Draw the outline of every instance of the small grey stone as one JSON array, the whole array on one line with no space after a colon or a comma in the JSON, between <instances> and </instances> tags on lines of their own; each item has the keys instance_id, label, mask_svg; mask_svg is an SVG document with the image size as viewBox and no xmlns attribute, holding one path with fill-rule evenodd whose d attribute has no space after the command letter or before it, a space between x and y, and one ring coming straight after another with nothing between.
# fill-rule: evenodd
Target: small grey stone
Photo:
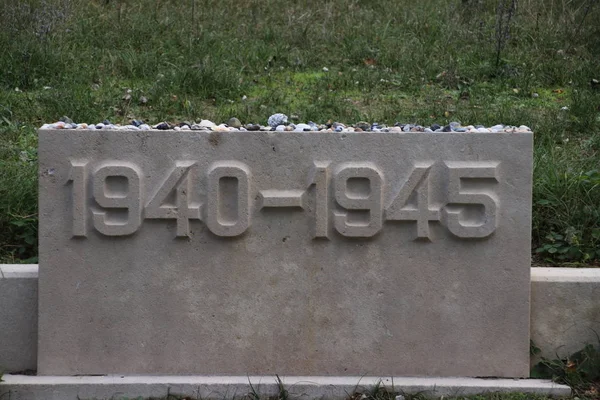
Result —
<instances>
[{"instance_id":1,"label":"small grey stone","mask_svg":"<svg viewBox=\"0 0 600 400\"><path fill-rule=\"evenodd\" d=\"M296 125L294 130L297 132L310 131L312 130L311 125L301 123L297 125Z\"/></svg>"},{"instance_id":2,"label":"small grey stone","mask_svg":"<svg viewBox=\"0 0 600 400\"><path fill-rule=\"evenodd\" d=\"M261 127L259 126L261 125L253 124L247 124L245 127L247 131L259 131Z\"/></svg>"},{"instance_id":3,"label":"small grey stone","mask_svg":"<svg viewBox=\"0 0 600 400\"><path fill-rule=\"evenodd\" d=\"M268 118L268 125L274 128L278 126L279 125L285 125L288 121L288 119L286 115L281 113L277 113L272 115Z\"/></svg>"},{"instance_id":4,"label":"small grey stone","mask_svg":"<svg viewBox=\"0 0 600 400\"><path fill-rule=\"evenodd\" d=\"M234 117L233 117L229 119L227 123L228 126L236 128L240 128L242 125L239 119Z\"/></svg>"},{"instance_id":5,"label":"small grey stone","mask_svg":"<svg viewBox=\"0 0 600 400\"><path fill-rule=\"evenodd\" d=\"M209 120L201 120L198 124L204 129L211 129L217 126L215 123Z\"/></svg>"},{"instance_id":6,"label":"small grey stone","mask_svg":"<svg viewBox=\"0 0 600 400\"><path fill-rule=\"evenodd\" d=\"M66 123L64 124L70 124L74 122L67 116L63 116L58 120L64 122Z\"/></svg>"},{"instance_id":7,"label":"small grey stone","mask_svg":"<svg viewBox=\"0 0 600 400\"><path fill-rule=\"evenodd\" d=\"M355 128L359 128L364 131L366 131L370 130L371 126L368 122L362 121L358 121L354 126Z\"/></svg>"}]
</instances>

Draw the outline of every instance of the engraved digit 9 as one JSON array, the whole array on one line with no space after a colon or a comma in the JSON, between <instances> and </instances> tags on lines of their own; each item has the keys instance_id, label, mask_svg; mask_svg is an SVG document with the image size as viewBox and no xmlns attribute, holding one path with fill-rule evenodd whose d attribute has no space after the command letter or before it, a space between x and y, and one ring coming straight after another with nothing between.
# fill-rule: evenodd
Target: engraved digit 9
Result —
<instances>
[{"instance_id":1,"label":"engraved digit 9","mask_svg":"<svg viewBox=\"0 0 600 400\"><path fill-rule=\"evenodd\" d=\"M107 209L123 209L127 210L127 216L125 221L114 222L107 217L107 212L101 211L93 211L93 215L94 227L101 233L108 236L120 236L133 234L140 227L142 220L141 189L141 183L140 174L135 165L127 163L123 163L119 165L107 165L103 166L96 171L93 176L93 192L95 201L101 207ZM127 193L124 195L120 193L111 193L107 187L107 177L122 177L127 179Z\"/></svg>"},{"instance_id":2,"label":"engraved digit 9","mask_svg":"<svg viewBox=\"0 0 600 400\"><path fill-rule=\"evenodd\" d=\"M242 235L250 225L249 199L250 172L248 168L245 164L234 161L225 161L212 164L208 172L208 183L207 210L206 223L211 232L216 235L228 237ZM234 178L237 182L237 198L234 204L229 203L225 189L223 179L230 180L227 178ZM237 209L236 217L231 217Z\"/></svg>"},{"instance_id":3,"label":"engraved digit 9","mask_svg":"<svg viewBox=\"0 0 600 400\"><path fill-rule=\"evenodd\" d=\"M367 223L353 223L349 222L348 213L334 213L334 224L337 231L341 234L348 237L369 237L373 236L380 231L383 225L382 197L383 187L383 175L372 163L349 163L347 164L342 164L335 177L335 200L342 207L348 210L364 210L369 212L369 218ZM361 179L367 179L369 182L369 193L353 193L348 190L348 180L356 178Z\"/></svg>"}]
</instances>

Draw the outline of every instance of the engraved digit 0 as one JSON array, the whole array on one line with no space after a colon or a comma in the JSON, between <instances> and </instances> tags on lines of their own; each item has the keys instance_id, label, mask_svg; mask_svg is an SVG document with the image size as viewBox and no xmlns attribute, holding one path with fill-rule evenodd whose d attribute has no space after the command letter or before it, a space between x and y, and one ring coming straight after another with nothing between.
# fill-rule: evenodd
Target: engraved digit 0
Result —
<instances>
[{"instance_id":1,"label":"engraved digit 0","mask_svg":"<svg viewBox=\"0 0 600 400\"><path fill-rule=\"evenodd\" d=\"M87 161L71 161L71 167L68 182L72 182L72 217L73 237L87 237L87 182L86 178L87 166Z\"/></svg>"},{"instance_id":2,"label":"engraved digit 0","mask_svg":"<svg viewBox=\"0 0 600 400\"><path fill-rule=\"evenodd\" d=\"M383 210L382 205L383 179L383 175L372 163L349 163L341 165L335 176L335 200L342 207L348 210L369 210L369 219L367 223L350 223L348 219L348 213L334 213L334 224L337 231L344 236L353 237L369 237L373 236L380 231L383 225ZM369 192L367 196L365 193L350 193L348 189L348 181L355 178L366 178L369 182Z\"/></svg>"},{"instance_id":3,"label":"engraved digit 0","mask_svg":"<svg viewBox=\"0 0 600 400\"><path fill-rule=\"evenodd\" d=\"M101 166L93 175L93 192L95 201L100 207L108 209L126 209L128 214L125 222L120 221L119 223L112 221L108 218L107 212L101 211L93 211L93 215L94 227L101 233L108 236L120 236L133 234L140 227L142 220L141 191L141 183L140 174L135 165L127 163L122 163L117 165L114 164ZM120 193L111 193L108 188L106 181L108 177L122 177L127 179L127 193L124 195Z\"/></svg>"},{"instance_id":4,"label":"engraved digit 0","mask_svg":"<svg viewBox=\"0 0 600 400\"><path fill-rule=\"evenodd\" d=\"M240 235L246 231L250 224L250 187L250 172L248 168L245 164L234 161L223 161L212 164L208 172L208 181L207 210L206 223L211 232L219 236L231 237ZM237 181L237 198L234 205L227 205L223 203L227 200L224 195L225 194L222 179L233 178ZM231 210L227 208L237 208L237 214L235 219L229 218L224 214L230 214Z\"/></svg>"},{"instance_id":5,"label":"engraved digit 0","mask_svg":"<svg viewBox=\"0 0 600 400\"><path fill-rule=\"evenodd\" d=\"M452 234L461 238L484 238L489 236L497 229L497 217L498 199L496 194L486 188L476 190L472 189L465 189L461 187L461 182L466 179L476 182L478 180L486 179L498 183L497 170L498 162L446 162L449 174L448 191L448 203L444 209L445 219L447 227ZM478 205L484 207L483 222L478 224L461 220L464 207L456 210L455 205Z\"/></svg>"}]
</instances>

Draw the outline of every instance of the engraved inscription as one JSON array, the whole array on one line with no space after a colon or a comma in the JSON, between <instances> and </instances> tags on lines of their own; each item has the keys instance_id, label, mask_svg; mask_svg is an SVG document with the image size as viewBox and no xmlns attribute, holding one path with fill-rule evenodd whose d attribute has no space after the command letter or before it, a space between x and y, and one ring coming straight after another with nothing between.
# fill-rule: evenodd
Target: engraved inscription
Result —
<instances>
[{"instance_id":1,"label":"engraved inscription","mask_svg":"<svg viewBox=\"0 0 600 400\"><path fill-rule=\"evenodd\" d=\"M430 239L429 221L440 221L440 209L429 208L429 194L430 190L429 177L429 173L433 163L417 164L408 178L400 188L398 192L386 209L386 220L411 221L416 221L417 225L417 238L421 238ZM407 205L409 199L416 189L416 206Z\"/></svg>"},{"instance_id":2,"label":"engraved inscription","mask_svg":"<svg viewBox=\"0 0 600 400\"><path fill-rule=\"evenodd\" d=\"M342 207L350 212L334 212L334 225L337 231L344 236L353 237L369 237L373 236L380 231L383 225L383 210L382 206L383 184L383 174L372 163L349 163L341 165L335 176L335 200ZM361 185L367 187L354 192L349 191L349 180L359 178L363 178L368 180L368 185ZM350 215L351 210L360 210L368 212L368 218L366 222L350 222Z\"/></svg>"},{"instance_id":3,"label":"engraved inscription","mask_svg":"<svg viewBox=\"0 0 600 400\"><path fill-rule=\"evenodd\" d=\"M314 185L316 193L316 199L315 222L314 238L328 238L329 228L329 190L330 170L329 172L330 161L315 161L309 175L309 186Z\"/></svg>"},{"instance_id":4,"label":"engraved inscription","mask_svg":"<svg viewBox=\"0 0 600 400\"><path fill-rule=\"evenodd\" d=\"M444 209L447 229L453 234L461 238L484 238L489 236L497 229L497 210L499 201L489 184L475 188L466 188L462 185L468 181L475 181L492 182L492 185L498 183L497 174L498 162L446 162L448 173L448 203ZM461 218L467 207L483 207L483 214L480 221L465 220ZM459 206L458 210L455 206Z\"/></svg>"},{"instance_id":5,"label":"engraved inscription","mask_svg":"<svg viewBox=\"0 0 600 400\"><path fill-rule=\"evenodd\" d=\"M270 207L295 207L304 209L304 197L305 191L301 190L263 190L259 192L262 199L262 204L261 208Z\"/></svg>"},{"instance_id":6,"label":"engraved inscription","mask_svg":"<svg viewBox=\"0 0 600 400\"><path fill-rule=\"evenodd\" d=\"M141 184L140 173L135 165L122 162L118 164L114 163L102 166L96 170L93 176L93 189L94 199L99 206L104 210L100 211L93 211L93 217L94 227L100 232L106 235L113 236L129 235L133 233L140 227L142 220ZM108 177L115 178L125 178L127 187L126 193L113 192L107 183ZM111 212L117 215L110 217ZM120 212L116 213L115 210L120 210Z\"/></svg>"},{"instance_id":7,"label":"engraved inscription","mask_svg":"<svg viewBox=\"0 0 600 400\"><path fill-rule=\"evenodd\" d=\"M71 168L69 174L69 178L68 182L72 182L72 237L87 237L87 190L87 161L71 161Z\"/></svg>"},{"instance_id":8,"label":"engraved inscription","mask_svg":"<svg viewBox=\"0 0 600 400\"><path fill-rule=\"evenodd\" d=\"M201 220L201 203L190 204L190 199L193 188L190 170L197 163L193 161L177 161L174 168L148 203L145 209L145 218L154 219L175 219L177 224L176 237L187 237L191 236L189 221L191 219ZM174 191L175 197L174 204L168 204L167 199Z\"/></svg>"},{"instance_id":9,"label":"engraved inscription","mask_svg":"<svg viewBox=\"0 0 600 400\"><path fill-rule=\"evenodd\" d=\"M313 238L330 238L330 217L336 232L345 237L372 237L382 230L384 221L407 221L415 223L417 239L430 239L430 224L434 222L446 227L451 234L462 239L479 239L489 237L498 227L498 161L473 161L417 162L407 174L405 179L386 184L384 172L372 162L348 162L332 166L330 161L315 161L307 174L307 189L255 189L252 184L252 173L247 165L237 161L218 161L211 164L203 175L196 160L177 160L172 169L165 172L159 184L145 193L143 182L144 174L137 165L124 161L101 161L92 168L87 160L71 160L68 183L71 187L72 237L87 237L87 216L91 207L93 227L102 234L109 236L124 236L134 234L141 226L144 219L172 219L176 223L176 237L192 237L191 221L203 221L213 234L224 237L234 237L244 234L251 226L252 210L271 207L296 209L310 213L313 220ZM440 193L436 192L436 203L431 204L432 177L439 178L444 171L447 181L444 203L440 204ZM200 179L206 179L206 195L197 192ZM88 179L91 185L92 198L88 200ZM385 198L384 190L387 186L392 188ZM384 198L389 199L384 208ZM147 202L142 201L148 195Z\"/></svg>"},{"instance_id":10,"label":"engraved inscription","mask_svg":"<svg viewBox=\"0 0 600 400\"><path fill-rule=\"evenodd\" d=\"M234 161L221 161L211 165L208 172L208 183L207 212L206 223L211 232L219 236L235 236L240 235L246 231L250 224L250 172L248 168L245 164ZM237 196L236 201L229 205L229 207L224 206L225 199L222 181L228 178L232 178L237 181ZM224 214L231 214L231 208L235 209L237 214L233 220Z\"/></svg>"}]
</instances>

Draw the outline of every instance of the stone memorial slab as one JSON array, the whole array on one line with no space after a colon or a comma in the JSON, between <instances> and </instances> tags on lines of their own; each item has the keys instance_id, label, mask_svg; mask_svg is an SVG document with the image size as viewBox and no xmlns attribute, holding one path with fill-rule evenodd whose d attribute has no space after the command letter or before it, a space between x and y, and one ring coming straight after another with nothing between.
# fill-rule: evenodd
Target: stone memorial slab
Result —
<instances>
[{"instance_id":1,"label":"stone memorial slab","mask_svg":"<svg viewBox=\"0 0 600 400\"><path fill-rule=\"evenodd\" d=\"M532 133L414 133L77 131L39 130L40 188L39 374L47 375L106 374L393 376L472 376L521 377L529 375L530 232L532 171Z\"/></svg>"}]
</instances>

